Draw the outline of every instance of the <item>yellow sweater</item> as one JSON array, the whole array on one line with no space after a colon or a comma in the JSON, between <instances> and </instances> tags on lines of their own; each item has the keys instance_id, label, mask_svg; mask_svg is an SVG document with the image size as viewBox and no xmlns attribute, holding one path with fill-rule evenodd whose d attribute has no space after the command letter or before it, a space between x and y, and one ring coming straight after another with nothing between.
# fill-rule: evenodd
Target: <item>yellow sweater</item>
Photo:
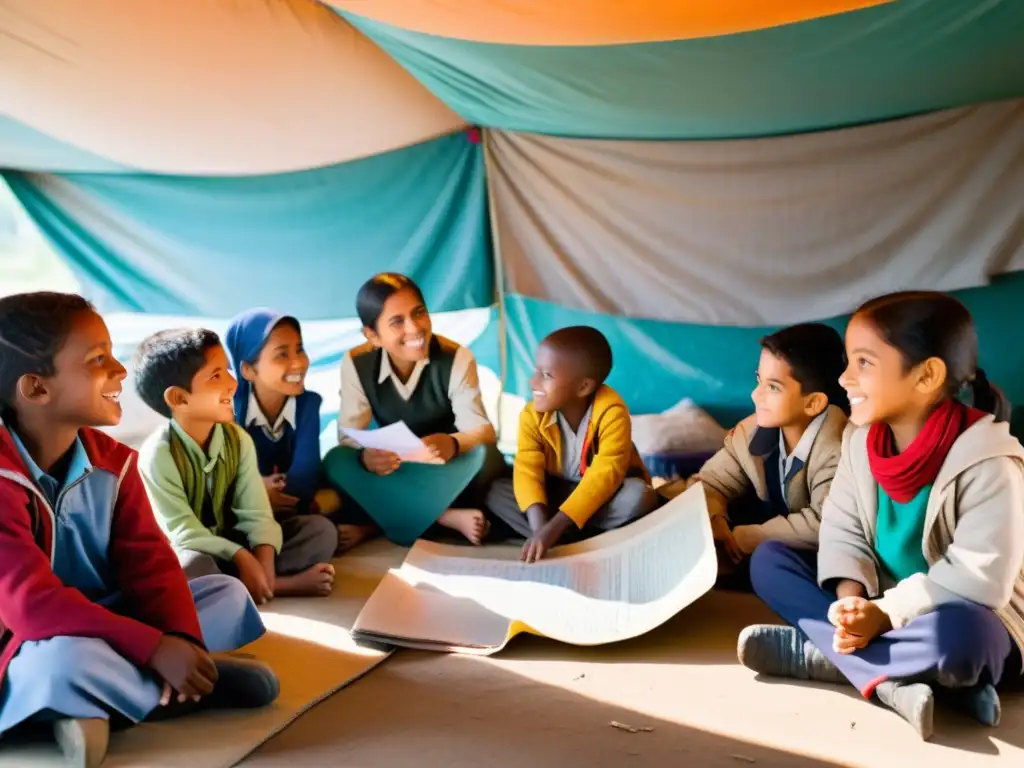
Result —
<instances>
[{"instance_id":1,"label":"yellow sweater","mask_svg":"<svg viewBox=\"0 0 1024 768\"><path fill-rule=\"evenodd\" d=\"M582 480L560 509L581 529L590 517L609 501L619 489L627 476L638 476L650 482L649 476L631 440L631 421L629 412L622 398L611 387L601 386L595 394L591 418L587 428L585 457L586 467ZM556 412L538 413L532 403L526 406L520 417L517 454L514 465L514 491L519 508L524 511L534 504L547 504L546 474L562 476L561 436L557 424Z\"/></svg>"}]
</instances>

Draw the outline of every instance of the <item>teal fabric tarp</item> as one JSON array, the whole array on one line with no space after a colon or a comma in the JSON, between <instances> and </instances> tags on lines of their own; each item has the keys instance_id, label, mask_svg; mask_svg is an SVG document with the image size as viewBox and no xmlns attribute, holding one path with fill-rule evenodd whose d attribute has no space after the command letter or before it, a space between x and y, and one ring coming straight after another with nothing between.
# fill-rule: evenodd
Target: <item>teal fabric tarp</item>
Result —
<instances>
[{"instance_id":1,"label":"teal fabric tarp","mask_svg":"<svg viewBox=\"0 0 1024 768\"><path fill-rule=\"evenodd\" d=\"M410 275L420 284L433 311L489 306L493 300L493 272L481 146L460 133L389 153L328 168L265 177L213 178L131 175L7 173L6 180L40 229L66 259L103 310L225 318L252 306L268 305L307 319L331 319L354 315L354 296L362 282L379 271L394 270Z\"/></svg>"},{"instance_id":2,"label":"teal fabric tarp","mask_svg":"<svg viewBox=\"0 0 1024 768\"><path fill-rule=\"evenodd\" d=\"M614 366L608 384L619 391L635 413L658 413L688 396L727 427L752 411L750 398L759 354L759 338L776 329L772 327L725 327L633 320L563 308L544 302L511 295L506 302L507 310L509 371L505 390L528 399L535 350L540 340L551 331L566 325L587 324L599 328L608 338L615 353ZM992 285L953 293L967 304L977 324L981 350L981 363L990 379L1001 387L1014 405L1024 405L1024 358L1019 351L1021 307L1024 303L1024 272L997 278ZM849 318L843 317L825 321L842 332ZM481 356L481 364L497 365L496 357ZM485 339L479 338L474 349L482 347Z\"/></svg>"},{"instance_id":3,"label":"teal fabric tarp","mask_svg":"<svg viewBox=\"0 0 1024 768\"><path fill-rule=\"evenodd\" d=\"M811 131L905 116L920 112L1024 95L1024 3L1019 0L902 0L894 3L796 24L722 37L647 44L565 47L500 45L456 40L406 31L348 13L343 15L383 48L460 115L477 124L511 130L580 137L682 139L747 137Z\"/></svg>"}]
</instances>

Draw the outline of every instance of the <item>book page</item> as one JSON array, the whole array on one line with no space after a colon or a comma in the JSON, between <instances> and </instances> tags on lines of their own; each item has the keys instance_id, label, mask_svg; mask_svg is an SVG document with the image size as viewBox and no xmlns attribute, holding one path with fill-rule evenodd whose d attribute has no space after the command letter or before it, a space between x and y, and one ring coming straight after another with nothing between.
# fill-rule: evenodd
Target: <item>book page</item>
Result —
<instances>
[{"instance_id":1,"label":"book page","mask_svg":"<svg viewBox=\"0 0 1024 768\"><path fill-rule=\"evenodd\" d=\"M463 648L466 652L481 651L492 651L504 645L509 632L509 622L507 618L488 611L471 599L454 598L425 585L413 586L393 571L386 575L374 593L372 604L368 603L360 614L354 631L360 638L393 643L398 640L402 646L432 650Z\"/></svg>"},{"instance_id":2,"label":"book page","mask_svg":"<svg viewBox=\"0 0 1024 768\"><path fill-rule=\"evenodd\" d=\"M511 622L521 622L537 633L574 645L595 645L623 640L652 630L709 591L717 576L717 560L702 486L697 484L653 513L621 529L608 532L582 542L553 549L546 559L532 565L519 562L519 547L470 548L418 541L394 576L413 588L394 603L394 588L374 593L357 622L355 630L408 639L418 638L444 645L458 645L470 639L475 646L486 635L496 649L504 644ZM493 617L504 619L505 628L500 630Z\"/></svg>"}]
</instances>

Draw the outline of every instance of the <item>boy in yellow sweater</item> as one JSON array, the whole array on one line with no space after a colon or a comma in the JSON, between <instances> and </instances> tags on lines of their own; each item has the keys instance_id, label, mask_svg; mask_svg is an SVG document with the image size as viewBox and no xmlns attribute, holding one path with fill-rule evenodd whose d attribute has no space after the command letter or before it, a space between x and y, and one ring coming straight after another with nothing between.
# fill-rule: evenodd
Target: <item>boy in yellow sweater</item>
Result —
<instances>
[{"instance_id":1,"label":"boy in yellow sweater","mask_svg":"<svg viewBox=\"0 0 1024 768\"><path fill-rule=\"evenodd\" d=\"M535 563L560 541L575 540L624 525L652 511L658 504L658 497L631 438L631 418L622 397L604 383L612 368L612 351L605 337L594 328L579 326L560 329L543 340L537 354L535 372L531 382L533 400L521 413L513 480L496 480L486 502L491 513L527 539L520 560Z\"/></svg>"}]
</instances>

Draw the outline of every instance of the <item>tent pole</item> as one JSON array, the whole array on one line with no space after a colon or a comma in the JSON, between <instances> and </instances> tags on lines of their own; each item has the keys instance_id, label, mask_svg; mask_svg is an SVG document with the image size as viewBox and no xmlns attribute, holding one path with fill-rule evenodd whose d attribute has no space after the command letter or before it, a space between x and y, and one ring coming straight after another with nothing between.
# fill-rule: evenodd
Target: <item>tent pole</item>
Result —
<instances>
[{"instance_id":1,"label":"tent pole","mask_svg":"<svg viewBox=\"0 0 1024 768\"><path fill-rule=\"evenodd\" d=\"M495 291L498 310L498 336L500 379L500 388L497 402L496 427L499 443L502 435L502 408L508 372L507 357L508 353L504 274L497 220L492 168L491 129L481 129L484 159L484 168L494 268Z\"/></svg>"}]
</instances>

